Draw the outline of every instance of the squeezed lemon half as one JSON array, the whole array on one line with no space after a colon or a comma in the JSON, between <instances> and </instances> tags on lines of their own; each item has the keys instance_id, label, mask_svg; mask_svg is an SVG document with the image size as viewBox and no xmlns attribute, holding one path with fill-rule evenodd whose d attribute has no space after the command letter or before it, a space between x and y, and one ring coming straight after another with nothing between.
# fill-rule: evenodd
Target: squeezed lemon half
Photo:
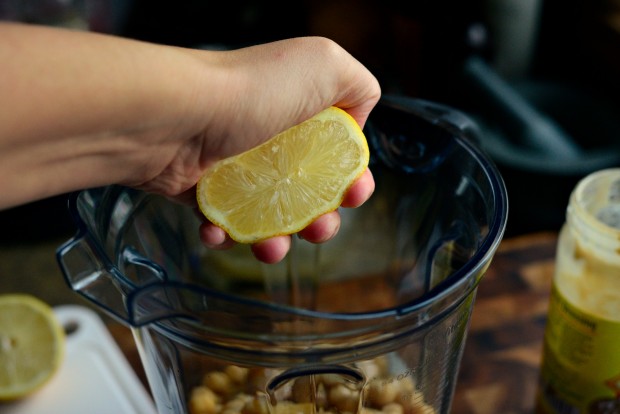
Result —
<instances>
[{"instance_id":1,"label":"squeezed lemon half","mask_svg":"<svg viewBox=\"0 0 620 414\"><path fill-rule=\"evenodd\" d=\"M197 187L197 199L200 210L210 221L224 229L233 240L242 243L253 243L273 236L292 234L301 230L321 215L337 209L350 186L367 168L369 160L369 150L365 135L355 120L342 109L330 107L309 119L282 132L261 145L238 155L221 160L206 171L199 181Z\"/></svg>"}]
</instances>

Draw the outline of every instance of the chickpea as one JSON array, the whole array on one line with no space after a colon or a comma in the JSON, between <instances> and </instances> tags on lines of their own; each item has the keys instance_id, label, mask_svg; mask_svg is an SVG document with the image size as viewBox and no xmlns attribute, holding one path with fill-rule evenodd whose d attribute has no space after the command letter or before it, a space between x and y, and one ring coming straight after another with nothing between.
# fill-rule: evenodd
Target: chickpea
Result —
<instances>
[{"instance_id":1,"label":"chickpea","mask_svg":"<svg viewBox=\"0 0 620 414\"><path fill-rule=\"evenodd\" d=\"M240 412L244 405L249 402L253 399L250 395L246 394L237 394L234 398L228 401L225 406L227 408L235 408Z\"/></svg>"},{"instance_id":2,"label":"chickpea","mask_svg":"<svg viewBox=\"0 0 620 414\"><path fill-rule=\"evenodd\" d=\"M233 365L228 365L224 370L224 371L234 383L239 384L243 384L247 381L248 375L248 368L241 367Z\"/></svg>"},{"instance_id":3,"label":"chickpea","mask_svg":"<svg viewBox=\"0 0 620 414\"><path fill-rule=\"evenodd\" d=\"M245 404L240 414L269 414L270 410L267 401L263 398L254 397Z\"/></svg>"},{"instance_id":4,"label":"chickpea","mask_svg":"<svg viewBox=\"0 0 620 414\"><path fill-rule=\"evenodd\" d=\"M362 371L367 379L379 378L385 374L381 368L376 362L378 360L367 360L365 361L361 361L355 365Z\"/></svg>"},{"instance_id":5,"label":"chickpea","mask_svg":"<svg viewBox=\"0 0 620 414\"><path fill-rule=\"evenodd\" d=\"M237 394L234 398L226 402L222 410L221 414L238 414L242 412L245 405L248 401L252 400L252 397L246 394Z\"/></svg>"},{"instance_id":6,"label":"chickpea","mask_svg":"<svg viewBox=\"0 0 620 414\"><path fill-rule=\"evenodd\" d=\"M342 384L338 384L329 388L328 393L328 400L331 405L337 408L339 412L357 412L359 401L359 393L352 390Z\"/></svg>"},{"instance_id":7,"label":"chickpea","mask_svg":"<svg viewBox=\"0 0 620 414\"><path fill-rule=\"evenodd\" d=\"M343 382L343 378L340 376L336 374L318 374L320 375L316 375L317 382L319 382L323 384L328 387L330 387L344 383Z\"/></svg>"},{"instance_id":8,"label":"chickpea","mask_svg":"<svg viewBox=\"0 0 620 414\"><path fill-rule=\"evenodd\" d=\"M219 371L214 371L206 374L203 378L203 385L209 388L216 393L223 396L228 395L233 392L233 388L232 383L230 377L226 373Z\"/></svg>"},{"instance_id":9,"label":"chickpea","mask_svg":"<svg viewBox=\"0 0 620 414\"><path fill-rule=\"evenodd\" d=\"M384 376L388 375L389 371L389 358L385 355L376 358L372 361L376 366L382 376Z\"/></svg>"},{"instance_id":10,"label":"chickpea","mask_svg":"<svg viewBox=\"0 0 620 414\"><path fill-rule=\"evenodd\" d=\"M388 358L378 358L373 360L360 362L358 366L364 373L368 381L364 389L364 406L360 406L360 390L340 375L334 374L323 374L298 378L285 384L277 390L278 405L271 407L266 396L259 393L252 395L246 392L263 389L269 379L276 370L261 368L250 369L233 365L224 366L221 371L211 371L204 375L202 384L192 390L189 402L189 414L309 414L315 412L322 414L351 414L355 413L366 414L436 414L434 408L426 403L423 393L416 389L415 381L410 375L388 376Z\"/></svg>"},{"instance_id":11,"label":"chickpea","mask_svg":"<svg viewBox=\"0 0 620 414\"><path fill-rule=\"evenodd\" d=\"M193 389L191 393L189 408L191 414L215 414L218 412L219 400L218 396L210 389L204 386L198 386Z\"/></svg>"},{"instance_id":12,"label":"chickpea","mask_svg":"<svg viewBox=\"0 0 620 414\"><path fill-rule=\"evenodd\" d=\"M383 406L381 411L385 414L404 414L404 410L403 406L397 403L390 403Z\"/></svg>"},{"instance_id":13,"label":"chickpea","mask_svg":"<svg viewBox=\"0 0 620 414\"><path fill-rule=\"evenodd\" d=\"M395 402L400 390L400 387L397 382L382 382L381 380L377 380L370 383L367 388L366 394L367 400L371 406L379 408L391 403Z\"/></svg>"},{"instance_id":14,"label":"chickpea","mask_svg":"<svg viewBox=\"0 0 620 414\"><path fill-rule=\"evenodd\" d=\"M410 376L399 381L401 394L410 394L414 392L416 388L415 385L415 381Z\"/></svg>"}]
</instances>

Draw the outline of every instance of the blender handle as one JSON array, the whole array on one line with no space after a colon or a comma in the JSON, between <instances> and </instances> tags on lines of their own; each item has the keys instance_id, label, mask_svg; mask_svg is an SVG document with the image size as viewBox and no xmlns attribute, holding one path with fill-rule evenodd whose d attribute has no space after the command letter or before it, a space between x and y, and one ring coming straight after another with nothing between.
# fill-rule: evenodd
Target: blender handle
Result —
<instances>
[{"instance_id":1,"label":"blender handle","mask_svg":"<svg viewBox=\"0 0 620 414\"><path fill-rule=\"evenodd\" d=\"M70 288L105 310L112 316L118 319L122 323L126 324L128 320L128 314L124 302L128 292L133 288L130 283L111 266L106 266L101 257L85 235L77 235L59 247L56 253L56 258L65 279Z\"/></svg>"},{"instance_id":2,"label":"blender handle","mask_svg":"<svg viewBox=\"0 0 620 414\"><path fill-rule=\"evenodd\" d=\"M367 379L361 369L347 366L334 364L312 364L314 365L294 368L285 371L270 380L267 385L267 394L269 397L271 405L277 405L278 401L278 390L282 388L287 388L294 382L304 378L313 378L316 383L316 376L330 375L332 382L334 378L339 378L342 382L347 384L349 389L357 394L356 406L361 406L361 400L363 396L363 389ZM306 395L313 395L312 384L312 380L307 383ZM353 412L355 410L344 410Z\"/></svg>"},{"instance_id":3,"label":"blender handle","mask_svg":"<svg viewBox=\"0 0 620 414\"><path fill-rule=\"evenodd\" d=\"M424 119L433 124L441 126L449 130L459 133L477 143L481 134L479 126L473 119L457 108L432 101L400 95L387 95L382 97L384 102L400 105L414 113L419 117Z\"/></svg>"},{"instance_id":4,"label":"blender handle","mask_svg":"<svg viewBox=\"0 0 620 414\"><path fill-rule=\"evenodd\" d=\"M425 174L438 168L453 149L455 135L477 145L480 140L480 132L476 123L462 112L451 107L426 100L399 95L383 95L365 125L365 132L371 148L371 162L380 162L391 169L406 174Z\"/></svg>"}]
</instances>

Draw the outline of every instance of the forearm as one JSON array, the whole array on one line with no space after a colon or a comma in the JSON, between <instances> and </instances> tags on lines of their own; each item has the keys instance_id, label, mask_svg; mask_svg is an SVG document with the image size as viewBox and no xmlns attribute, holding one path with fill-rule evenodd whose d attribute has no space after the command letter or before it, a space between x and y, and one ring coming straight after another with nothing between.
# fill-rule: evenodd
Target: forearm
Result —
<instances>
[{"instance_id":1,"label":"forearm","mask_svg":"<svg viewBox=\"0 0 620 414\"><path fill-rule=\"evenodd\" d=\"M92 33L0 23L0 188L0 209L73 190L111 184L120 184L181 199L186 196L212 162L250 149L279 132L308 118L331 105L344 107L362 126L380 95L380 88L373 75L341 47L326 38L305 38L289 39L226 52L192 50L152 44Z\"/></svg>"},{"instance_id":2,"label":"forearm","mask_svg":"<svg viewBox=\"0 0 620 414\"><path fill-rule=\"evenodd\" d=\"M179 49L101 35L18 25L0 24L0 102L3 109L0 113L0 208L76 189L128 181L127 174L135 174L135 184L139 184L141 174L148 175L146 171L132 170L132 166L143 166L146 162L136 162L135 158L148 153L141 147L148 141L135 138L142 134L149 134L149 145L156 145L178 126L178 118L191 115L191 106L196 104L192 84L202 77L200 65L192 55Z\"/></svg>"}]
</instances>

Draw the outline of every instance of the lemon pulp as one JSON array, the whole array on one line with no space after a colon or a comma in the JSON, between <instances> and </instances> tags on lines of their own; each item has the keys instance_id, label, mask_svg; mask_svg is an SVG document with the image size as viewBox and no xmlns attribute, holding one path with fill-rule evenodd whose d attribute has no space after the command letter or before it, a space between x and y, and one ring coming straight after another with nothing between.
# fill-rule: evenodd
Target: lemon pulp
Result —
<instances>
[{"instance_id":1,"label":"lemon pulp","mask_svg":"<svg viewBox=\"0 0 620 414\"><path fill-rule=\"evenodd\" d=\"M331 107L277 135L266 142L246 152L220 161L207 170L197 184L197 199L200 209L209 220L224 229L234 240L244 243L251 243L274 236L298 232L321 215L338 208L347 190L369 165L369 151L365 136L356 121L342 109Z\"/></svg>"}]
</instances>

